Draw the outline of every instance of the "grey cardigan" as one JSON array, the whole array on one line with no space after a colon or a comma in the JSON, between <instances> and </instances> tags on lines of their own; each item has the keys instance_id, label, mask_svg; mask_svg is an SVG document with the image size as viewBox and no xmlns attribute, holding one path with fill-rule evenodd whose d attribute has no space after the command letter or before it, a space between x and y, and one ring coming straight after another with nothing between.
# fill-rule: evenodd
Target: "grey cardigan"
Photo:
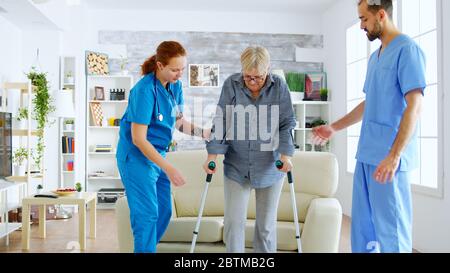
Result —
<instances>
[{"instance_id":1,"label":"grey cardigan","mask_svg":"<svg viewBox=\"0 0 450 273\"><path fill-rule=\"evenodd\" d=\"M263 188L268 187L279 181L284 175L275 166L275 162L281 154L292 156L295 150L293 142L292 133L296 123L288 86L281 78L276 75L269 74L265 84L262 89L258 98L254 99L245 84L241 73L237 73L230 76L224 83L214 119L210 140L206 144L208 154L224 154L224 175L231 179L240 183L250 183L253 188Z\"/></svg>"}]
</instances>

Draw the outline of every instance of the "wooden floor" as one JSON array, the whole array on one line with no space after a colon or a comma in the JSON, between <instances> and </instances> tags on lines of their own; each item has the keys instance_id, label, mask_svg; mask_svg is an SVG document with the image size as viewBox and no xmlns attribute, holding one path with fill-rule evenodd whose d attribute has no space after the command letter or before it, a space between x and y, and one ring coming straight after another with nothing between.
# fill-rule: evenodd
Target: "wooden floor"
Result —
<instances>
[{"instance_id":1,"label":"wooden floor","mask_svg":"<svg viewBox=\"0 0 450 273\"><path fill-rule=\"evenodd\" d=\"M47 235L45 239L38 238L38 224L31 224L30 250L26 252L37 253L60 253L83 252L79 250L78 237L78 215L76 214L71 219L65 220L47 220ZM86 243L86 249L84 252L95 253L110 253L119 252L117 233L114 210L97 210L97 235L96 239L91 239L87 236ZM5 246L5 238L0 239L0 252L20 253L23 252L21 248L21 231L17 231L10 234L9 246ZM87 234L89 231L89 220L87 216Z\"/></svg>"},{"instance_id":2,"label":"wooden floor","mask_svg":"<svg viewBox=\"0 0 450 273\"><path fill-rule=\"evenodd\" d=\"M55 220L47 221L47 238L43 239L38 237L38 224L33 224L31 228L30 250L27 252L36 253L60 253L81 252L78 247L78 218L76 214L73 218L66 220ZM97 239L91 239L87 238L86 243L86 250L83 252L94 253L112 253L119 252L117 237L117 231L114 210L97 210ZM21 231L16 231L10 234L9 246L5 246L6 238L0 238L0 252L18 253L22 253L21 244ZM345 253L350 252L350 219L344 215L342 227L339 251ZM89 222L86 223L88 228Z\"/></svg>"}]
</instances>

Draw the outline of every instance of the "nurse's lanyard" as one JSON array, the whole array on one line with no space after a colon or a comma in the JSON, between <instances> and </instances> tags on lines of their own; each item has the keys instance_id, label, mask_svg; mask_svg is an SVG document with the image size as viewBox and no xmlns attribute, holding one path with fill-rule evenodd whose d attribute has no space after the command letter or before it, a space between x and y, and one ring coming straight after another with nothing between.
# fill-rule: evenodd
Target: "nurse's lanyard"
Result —
<instances>
[{"instance_id":1,"label":"nurse's lanyard","mask_svg":"<svg viewBox=\"0 0 450 273\"><path fill-rule=\"evenodd\" d=\"M156 74L155 72L154 81L154 92L156 104L157 113L156 117L161 123L164 119L164 118L163 114L160 112L159 105L157 95L158 91L157 90L157 86L156 79L157 81ZM174 104L177 108L177 112L176 119L178 120L182 115L178 110L178 106L176 103L176 101L172 92L169 87L169 89L167 91L169 92L172 100Z\"/></svg>"}]
</instances>

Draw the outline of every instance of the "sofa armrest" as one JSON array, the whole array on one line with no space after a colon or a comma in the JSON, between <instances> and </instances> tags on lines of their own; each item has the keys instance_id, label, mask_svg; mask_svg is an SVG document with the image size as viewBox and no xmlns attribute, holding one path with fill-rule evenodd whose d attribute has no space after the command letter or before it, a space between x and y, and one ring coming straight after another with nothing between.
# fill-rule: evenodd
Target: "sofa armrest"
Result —
<instances>
[{"instance_id":1,"label":"sofa armrest","mask_svg":"<svg viewBox=\"0 0 450 273\"><path fill-rule=\"evenodd\" d=\"M132 253L134 250L134 241L130 221L130 214L128 205L127 201L127 197L123 197L118 199L115 205L116 220L118 240L119 246L119 251L122 253Z\"/></svg>"},{"instance_id":2,"label":"sofa armrest","mask_svg":"<svg viewBox=\"0 0 450 273\"><path fill-rule=\"evenodd\" d=\"M341 229L342 217L342 209L338 200L334 198L317 198L312 201L308 210L301 235L302 247L303 251L305 252L338 253Z\"/></svg>"},{"instance_id":3,"label":"sofa armrest","mask_svg":"<svg viewBox=\"0 0 450 273\"><path fill-rule=\"evenodd\" d=\"M171 194L171 199L172 213L171 218L177 218L177 215L176 204L175 204L173 192Z\"/></svg>"}]
</instances>

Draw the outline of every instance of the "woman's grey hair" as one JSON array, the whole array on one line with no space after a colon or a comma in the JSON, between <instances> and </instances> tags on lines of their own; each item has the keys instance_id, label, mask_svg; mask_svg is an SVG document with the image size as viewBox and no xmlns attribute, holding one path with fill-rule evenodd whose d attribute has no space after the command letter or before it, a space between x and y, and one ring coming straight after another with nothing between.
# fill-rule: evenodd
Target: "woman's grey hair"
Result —
<instances>
[{"instance_id":1,"label":"woman's grey hair","mask_svg":"<svg viewBox=\"0 0 450 273\"><path fill-rule=\"evenodd\" d=\"M270 57L269 53L266 48L259 46L249 47L244 50L241 55L241 61L242 71L246 72L255 69L261 74L268 72L270 64Z\"/></svg>"}]
</instances>

